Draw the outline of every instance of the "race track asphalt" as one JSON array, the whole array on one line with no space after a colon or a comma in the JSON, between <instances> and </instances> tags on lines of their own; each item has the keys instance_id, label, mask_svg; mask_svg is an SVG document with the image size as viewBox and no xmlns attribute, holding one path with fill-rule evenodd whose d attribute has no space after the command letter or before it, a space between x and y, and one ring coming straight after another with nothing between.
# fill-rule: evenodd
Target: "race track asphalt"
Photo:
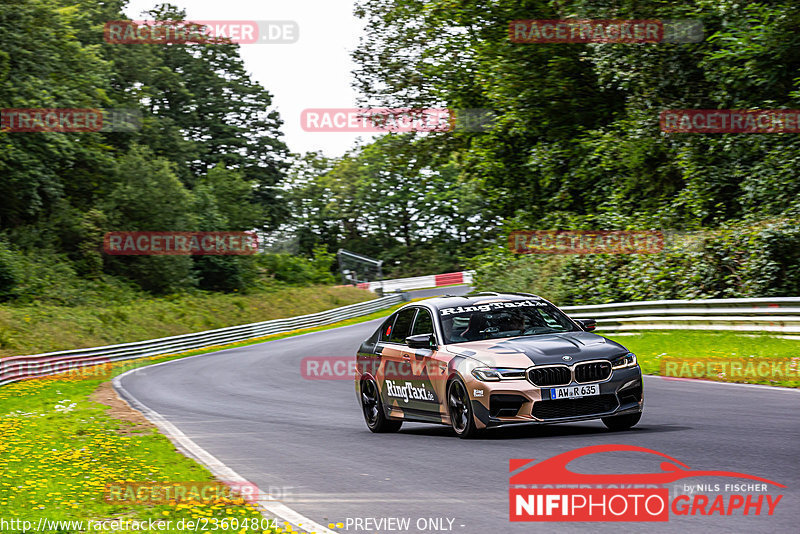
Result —
<instances>
[{"instance_id":1,"label":"race track asphalt","mask_svg":"<svg viewBox=\"0 0 800 534\"><path fill-rule=\"evenodd\" d=\"M629 432L608 432L600 421L496 429L475 440L460 440L445 426L406 424L398 434L371 434L365 425L351 380L306 380L300 374L300 359L309 356L353 356L358 344L376 329L379 321L363 323L180 360L125 375L121 383L129 395L161 415L222 462L288 506L323 525L340 522L349 525L340 532L452 532L470 534L501 532L700 532L704 534L740 532L798 532L800 519L800 392L673 380L645 377L645 413L639 425ZM573 449L598 444L634 444L667 454L695 469L735 471L775 480L787 488L769 488L769 496L783 495L772 516L761 515L707 516L671 516L667 523L513 523L509 521L509 459L545 459ZM660 471L658 457L637 452L613 452L576 460L569 468L584 473L639 473ZM355 518L410 518L410 530L356 529ZM725 496L724 484L744 482L738 478L700 477L669 484L670 491L683 493L683 484L720 484ZM413 297L466 291L458 287L416 292ZM445 518L442 529L430 528L435 518Z\"/></svg>"}]
</instances>

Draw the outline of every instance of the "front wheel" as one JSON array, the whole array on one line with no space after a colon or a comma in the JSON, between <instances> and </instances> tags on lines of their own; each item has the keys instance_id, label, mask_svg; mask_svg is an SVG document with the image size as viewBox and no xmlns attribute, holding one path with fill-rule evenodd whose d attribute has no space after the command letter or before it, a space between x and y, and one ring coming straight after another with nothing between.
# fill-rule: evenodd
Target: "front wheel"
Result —
<instances>
[{"instance_id":1,"label":"front wheel","mask_svg":"<svg viewBox=\"0 0 800 534\"><path fill-rule=\"evenodd\" d=\"M478 435L478 430L475 424L471 402L468 395L467 390L463 382L460 378L456 378L448 385L448 403L451 425L455 433L461 438L470 438Z\"/></svg>"},{"instance_id":2,"label":"front wheel","mask_svg":"<svg viewBox=\"0 0 800 534\"><path fill-rule=\"evenodd\" d=\"M602 420L609 430L616 431L628 430L637 424L641 420L642 412L637 413L607 417L603 417Z\"/></svg>"},{"instance_id":3,"label":"front wheel","mask_svg":"<svg viewBox=\"0 0 800 534\"><path fill-rule=\"evenodd\" d=\"M373 379L366 379L361 384L361 398L362 408L367 425L370 430L375 433L385 433L396 432L402 427L402 421L388 419L385 415L378 391L377 385Z\"/></svg>"}]
</instances>

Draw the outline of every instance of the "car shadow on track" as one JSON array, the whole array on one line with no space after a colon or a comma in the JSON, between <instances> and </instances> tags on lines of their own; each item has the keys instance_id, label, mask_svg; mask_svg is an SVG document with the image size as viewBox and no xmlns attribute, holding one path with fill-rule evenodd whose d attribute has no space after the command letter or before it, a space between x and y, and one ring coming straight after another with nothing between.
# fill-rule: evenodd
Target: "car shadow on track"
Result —
<instances>
[{"instance_id":1,"label":"car shadow on track","mask_svg":"<svg viewBox=\"0 0 800 534\"><path fill-rule=\"evenodd\" d=\"M473 439L477 441L519 439L541 439L585 435L631 436L658 433L691 430L693 427L675 425L655 424L641 424L627 431L612 432L600 424L589 425L585 424L571 423L573 424L533 425L520 425L496 428L483 432ZM452 438L456 437L451 428L444 426L415 426L405 426L399 433L401 434Z\"/></svg>"}]
</instances>

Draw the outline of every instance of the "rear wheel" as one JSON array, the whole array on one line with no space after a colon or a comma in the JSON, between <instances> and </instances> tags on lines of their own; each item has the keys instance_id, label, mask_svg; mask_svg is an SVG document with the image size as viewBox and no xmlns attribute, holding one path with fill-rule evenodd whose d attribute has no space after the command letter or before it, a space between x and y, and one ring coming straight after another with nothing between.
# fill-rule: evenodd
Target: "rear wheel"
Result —
<instances>
[{"instance_id":1,"label":"rear wheel","mask_svg":"<svg viewBox=\"0 0 800 534\"><path fill-rule=\"evenodd\" d=\"M455 378L448 386L448 403L451 425L456 434L461 438L470 438L479 434L475 424L473 412L470 399L463 381L459 378Z\"/></svg>"},{"instance_id":2,"label":"rear wheel","mask_svg":"<svg viewBox=\"0 0 800 534\"><path fill-rule=\"evenodd\" d=\"M361 384L361 398L362 408L367 425L370 430L375 433L386 433L399 431L402 425L402 421L389 419L385 415L378 391L377 385L373 379L366 379Z\"/></svg>"},{"instance_id":3,"label":"rear wheel","mask_svg":"<svg viewBox=\"0 0 800 534\"><path fill-rule=\"evenodd\" d=\"M607 426L607 428L613 431L617 431L628 430L637 424L641 418L642 412L637 413L607 417L602 418L603 423Z\"/></svg>"}]
</instances>

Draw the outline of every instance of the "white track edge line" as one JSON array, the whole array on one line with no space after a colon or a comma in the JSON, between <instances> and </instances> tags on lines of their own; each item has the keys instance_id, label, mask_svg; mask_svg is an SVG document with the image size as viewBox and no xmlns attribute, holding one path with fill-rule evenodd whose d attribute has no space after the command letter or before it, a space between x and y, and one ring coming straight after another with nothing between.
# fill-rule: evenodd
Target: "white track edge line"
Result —
<instances>
[{"instance_id":1,"label":"white track edge line","mask_svg":"<svg viewBox=\"0 0 800 534\"><path fill-rule=\"evenodd\" d=\"M206 467L218 480L246 483L250 482L198 445L156 411L151 409L136 399L122 386L121 381L127 374L134 372L138 369L134 369L115 377L112 381L113 386L117 393L134 408L138 410L160 430L184 455L195 460ZM274 518L284 520L305 531L320 534L336 534L335 532L293 510L284 504L262 499L257 502L262 514L270 514L266 519ZM171 362L164 362L156 365L162 365Z\"/></svg>"}]
</instances>

